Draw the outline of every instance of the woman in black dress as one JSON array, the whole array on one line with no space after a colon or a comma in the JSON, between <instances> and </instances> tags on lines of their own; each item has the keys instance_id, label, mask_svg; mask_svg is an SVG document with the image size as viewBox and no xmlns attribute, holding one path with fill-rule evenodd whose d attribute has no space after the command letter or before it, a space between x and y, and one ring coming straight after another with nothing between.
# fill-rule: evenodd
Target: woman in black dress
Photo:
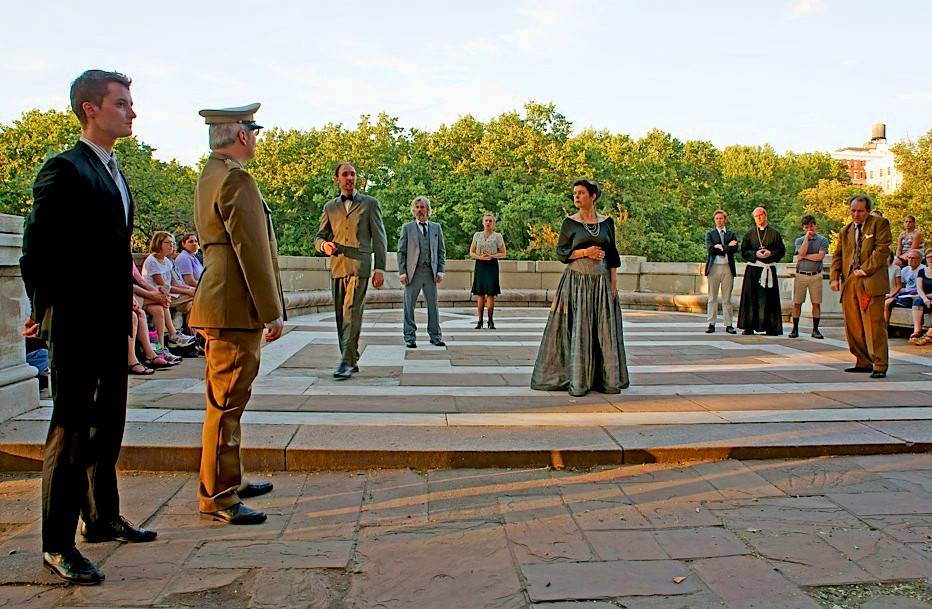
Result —
<instances>
[{"instance_id":1,"label":"woman in black dress","mask_svg":"<svg viewBox=\"0 0 932 609\"><path fill-rule=\"evenodd\" d=\"M574 203L580 212L564 219L557 246L557 255L567 266L560 281L542 339L530 386L538 390L568 390L571 395L580 396L592 390L608 393L618 393L629 385L623 339L621 310L618 302L616 270L621 264L615 241L614 223L610 217L598 214L595 207L601 193L597 184L589 180L577 180L574 184Z\"/></svg>"},{"instance_id":2,"label":"woman in black dress","mask_svg":"<svg viewBox=\"0 0 932 609\"><path fill-rule=\"evenodd\" d=\"M494 297L500 294L498 259L505 257L506 251L503 237L500 233L494 232L495 218L493 214L484 214L483 219L484 230L479 232L475 233L470 250L470 256L475 259L474 279L471 293L477 297L478 319L476 329L481 329L483 325L483 310L487 305L488 313L488 329L496 329L493 318L494 304Z\"/></svg>"}]
</instances>

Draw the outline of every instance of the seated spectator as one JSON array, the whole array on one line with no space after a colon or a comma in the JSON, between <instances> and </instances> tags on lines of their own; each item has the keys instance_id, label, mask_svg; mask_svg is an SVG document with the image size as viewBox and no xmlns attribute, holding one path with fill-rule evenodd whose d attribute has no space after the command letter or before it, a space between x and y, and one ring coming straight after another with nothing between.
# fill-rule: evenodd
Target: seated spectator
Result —
<instances>
[{"instance_id":1,"label":"seated spectator","mask_svg":"<svg viewBox=\"0 0 932 609\"><path fill-rule=\"evenodd\" d=\"M908 262L908 253L912 250L917 250L921 256L924 249L924 238L922 234L916 227L916 222L915 217L911 215L907 215L904 219L904 231L897 236L894 264L899 267L905 267Z\"/></svg>"},{"instance_id":2,"label":"seated spectator","mask_svg":"<svg viewBox=\"0 0 932 609\"><path fill-rule=\"evenodd\" d=\"M133 289L135 302L145 310L149 310L155 328L163 328L162 333L167 329L170 335L175 335L176 331L172 323L170 316L166 314L170 303L170 297L155 286L144 279L134 264L131 264L134 282ZM160 339L153 348L153 352L164 361L171 365L179 363L183 358L171 354ZM146 330L144 338L137 333L137 342L151 343L148 331ZM158 367L157 362L147 364L153 367Z\"/></svg>"},{"instance_id":3,"label":"seated spectator","mask_svg":"<svg viewBox=\"0 0 932 609\"><path fill-rule=\"evenodd\" d=\"M29 336L25 337L26 363L37 370L36 378L38 379L40 393L49 387L49 376L50 372L49 367L50 362L47 345L43 340Z\"/></svg>"},{"instance_id":4,"label":"seated spectator","mask_svg":"<svg viewBox=\"0 0 932 609\"><path fill-rule=\"evenodd\" d=\"M132 375L152 375L155 368L167 367L177 364L177 361L169 362L154 350L149 340L145 314L135 297L132 302L133 312L132 332L129 337L128 368L128 373ZM144 357L144 363L139 362L135 346L136 341L141 346Z\"/></svg>"},{"instance_id":5,"label":"seated spectator","mask_svg":"<svg viewBox=\"0 0 932 609\"><path fill-rule=\"evenodd\" d=\"M897 279L897 286L892 292L888 294L885 303L885 319L889 323L892 307L912 308L917 292L917 287L918 272L921 267L922 253L914 249L907 252L907 265L901 269ZM918 338L921 334L921 329L909 337Z\"/></svg>"},{"instance_id":6,"label":"seated spectator","mask_svg":"<svg viewBox=\"0 0 932 609\"><path fill-rule=\"evenodd\" d=\"M194 288L182 282L177 274L171 256L175 248L173 236L165 231L157 231L150 240L149 255L143 263L143 277L147 279L171 299L169 306L183 313L188 312L193 304ZM144 308L152 317L161 344L172 347L187 347L195 341L194 337L175 331L168 308L156 301L144 301ZM155 311L158 307L164 307L161 323ZM162 342L168 329L168 338L166 342Z\"/></svg>"},{"instance_id":7,"label":"seated spectator","mask_svg":"<svg viewBox=\"0 0 932 609\"><path fill-rule=\"evenodd\" d=\"M202 262L195 256L199 250L199 244L197 235L192 233L184 233L179 243L181 252L174 259L176 270L186 285L196 287L203 269Z\"/></svg>"},{"instance_id":8,"label":"seated spectator","mask_svg":"<svg viewBox=\"0 0 932 609\"><path fill-rule=\"evenodd\" d=\"M918 270L916 286L918 295L913 302L913 310L914 332L909 341L912 345L923 346L932 343L932 325L926 335L921 335L923 318L924 314L932 311L932 275L932 250L926 252L925 259L926 265Z\"/></svg>"}]
</instances>

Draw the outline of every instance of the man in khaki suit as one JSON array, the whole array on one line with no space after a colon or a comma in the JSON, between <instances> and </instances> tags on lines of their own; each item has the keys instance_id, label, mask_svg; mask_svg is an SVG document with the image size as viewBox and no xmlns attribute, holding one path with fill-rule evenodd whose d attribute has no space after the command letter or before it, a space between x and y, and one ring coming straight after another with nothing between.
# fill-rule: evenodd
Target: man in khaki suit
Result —
<instances>
[{"instance_id":1,"label":"man in khaki suit","mask_svg":"<svg viewBox=\"0 0 932 609\"><path fill-rule=\"evenodd\" d=\"M211 153L197 183L194 204L194 220L204 254L204 270L197 289L189 323L205 337L206 367L206 412L202 435L202 450L198 496L200 510L204 518L236 524L258 524L266 520L265 513L246 507L240 500L272 491L271 483L247 483L243 479L240 451L240 419L250 397L252 383L258 374L262 328L266 328L265 341L279 339L283 331L284 308L277 257L277 248L269 210L262 197L255 181L244 169L244 164L254 157L260 127L252 120L259 103L243 107L200 111L208 124Z\"/></svg>"},{"instance_id":2,"label":"man in khaki suit","mask_svg":"<svg viewBox=\"0 0 932 609\"><path fill-rule=\"evenodd\" d=\"M325 205L315 243L316 250L330 256L331 282L338 336L341 352L341 361L333 376L338 379L347 379L358 371L358 349L368 278L371 272L373 288L379 288L383 285L387 253L387 241L379 202L374 198L356 192L356 170L350 163L342 162L337 164L334 179L342 193ZM375 256L375 269L371 270L373 252Z\"/></svg>"},{"instance_id":3,"label":"man in khaki suit","mask_svg":"<svg viewBox=\"0 0 932 609\"><path fill-rule=\"evenodd\" d=\"M884 300L889 288L887 265L890 252L891 236L888 219L871 215L871 200L867 195L859 194L848 201L852 221L841 230L832 258L831 277L831 290L841 291L841 300L849 349L856 359L855 367L847 368L845 372L870 373L870 378L885 378L888 365L887 325L884 316Z\"/></svg>"}]
</instances>

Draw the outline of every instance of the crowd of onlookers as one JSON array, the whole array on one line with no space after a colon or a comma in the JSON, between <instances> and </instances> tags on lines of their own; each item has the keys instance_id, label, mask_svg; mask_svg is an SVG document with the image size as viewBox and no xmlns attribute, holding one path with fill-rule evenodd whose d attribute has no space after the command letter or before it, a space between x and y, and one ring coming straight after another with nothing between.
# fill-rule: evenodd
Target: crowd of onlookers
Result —
<instances>
[{"instance_id":1,"label":"crowd of onlookers","mask_svg":"<svg viewBox=\"0 0 932 609\"><path fill-rule=\"evenodd\" d=\"M150 239L148 253L140 271L135 264L131 265L134 297L132 303L133 315L132 328L128 340L127 371L130 375L150 376L158 369L175 366L185 357L197 357L203 353L198 339L186 326L185 318L192 306L194 292L203 269L203 265L197 235L185 232L176 245L174 237L166 231L158 231ZM36 338L26 338L26 362L39 371L38 377L41 391L47 390L49 374L49 356L45 342Z\"/></svg>"},{"instance_id":2,"label":"crowd of onlookers","mask_svg":"<svg viewBox=\"0 0 932 609\"><path fill-rule=\"evenodd\" d=\"M923 234L916 228L915 216L909 215L904 218L904 229L897 237L890 267L891 289L885 300L885 313L888 323L890 318L892 308L911 308L914 328L909 338L910 344L921 346L932 343L932 326L924 335L922 331L924 313L932 312L932 251L925 251Z\"/></svg>"}]
</instances>

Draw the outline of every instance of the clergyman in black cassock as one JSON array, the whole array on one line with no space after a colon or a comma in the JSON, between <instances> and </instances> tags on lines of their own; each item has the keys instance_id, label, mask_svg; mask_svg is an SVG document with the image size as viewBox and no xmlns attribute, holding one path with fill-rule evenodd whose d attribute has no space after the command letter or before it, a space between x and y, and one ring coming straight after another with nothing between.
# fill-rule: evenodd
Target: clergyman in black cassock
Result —
<instances>
[{"instance_id":1,"label":"clergyman in black cassock","mask_svg":"<svg viewBox=\"0 0 932 609\"><path fill-rule=\"evenodd\" d=\"M758 332L765 332L769 335L782 335L782 315L777 270L775 264L781 260L786 252L784 243L779 232L767 224L767 211L759 207L754 210L753 215L756 225L745 234L741 246L742 255L747 263L742 286L737 326L747 334Z\"/></svg>"}]
</instances>

